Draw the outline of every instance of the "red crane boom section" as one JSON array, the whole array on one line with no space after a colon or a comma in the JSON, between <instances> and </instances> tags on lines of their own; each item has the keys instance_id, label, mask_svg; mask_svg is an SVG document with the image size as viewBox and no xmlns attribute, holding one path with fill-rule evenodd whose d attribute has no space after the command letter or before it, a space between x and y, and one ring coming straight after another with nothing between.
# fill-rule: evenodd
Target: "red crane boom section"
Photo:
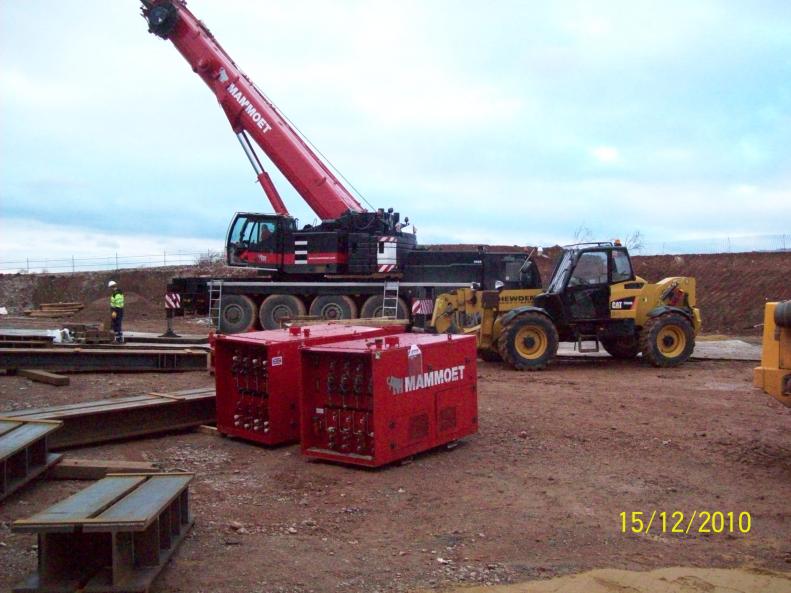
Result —
<instances>
[{"instance_id":1,"label":"red crane boom section","mask_svg":"<svg viewBox=\"0 0 791 593\"><path fill-rule=\"evenodd\" d=\"M209 29L189 11L181 0L170 0L165 2L145 2L144 16L148 18L153 32L170 40L214 94L255 167L256 157L250 155L241 134L245 132L256 142L316 214L323 220L337 218L348 211L361 212L365 210L300 136L287 122L277 109L239 68L214 38ZM267 174L259 165L256 170L260 182L276 213L288 216L288 211ZM177 17L169 26L166 36L155 30L148 15L154 7L160 6L174 12Z\"/></svg>"}]
</instances>

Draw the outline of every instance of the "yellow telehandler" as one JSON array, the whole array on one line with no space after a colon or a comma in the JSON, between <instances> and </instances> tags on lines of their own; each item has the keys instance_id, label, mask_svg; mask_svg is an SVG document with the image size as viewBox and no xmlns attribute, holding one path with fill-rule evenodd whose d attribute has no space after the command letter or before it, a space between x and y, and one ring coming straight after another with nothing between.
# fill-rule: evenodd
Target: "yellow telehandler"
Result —
<instances>
[{"instance_id":1,"label":"yellow telehandler","mask_svg":"<svg viewBox=\"0 0 791 593\"><path fill-rule=\"evenodd\" d=\"M431 324L437 332L477 334L480 357L486 360L502 360L517 370L537 370L545 368L556 356L559 341L574 342L580 352L598 351L600 345L615 358L635 358L639 354L656 367L670 367L683 363L691 356L701 324L700 310L696 307L695 279L690 277L673 277L650 283L634 274L628 250L618 242L579 243L564 247L546 290L514 289L482 291L474 287L457 289L436 298Z\"/></svg>"}]
</instances>

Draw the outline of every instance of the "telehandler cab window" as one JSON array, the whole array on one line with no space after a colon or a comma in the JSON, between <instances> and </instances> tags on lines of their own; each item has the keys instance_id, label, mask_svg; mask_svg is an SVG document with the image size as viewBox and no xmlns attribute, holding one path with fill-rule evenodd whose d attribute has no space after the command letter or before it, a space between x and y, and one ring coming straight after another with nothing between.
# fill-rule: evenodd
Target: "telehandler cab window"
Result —
<instances>
[{"instance_id":1,"label":"telehandler cab window","mask_svg":"<svg viewBox=\"0 0 791 593\"><path fill-rule=\"evenodd\" d=\"M629 257L624 251L614 250L612 253L613 264L612 281L614 283L627 281L632 279L633 275Z\"/></svg>"},{"instance_id":2,"label":"telehandler cab window","mask_svg":"<svg viewBox=\"0 0 791 593\"><path fill-rule=\"evenodd\" d=\"M574 269L573 273L569 281L568 286L578 286L604 284L608 284L607 261L607 252L586 252L581 254Z\"/></svg>"},{"instance_id":3,"label":"telehandler cab window","mask_svg":"<svg viewBox=\"0 0 791 593\"><path fill-rule=\"evenodd\" d=\"M548 292L553 293L560 293L564 288L566 279L573 260L573 251L565 251L562 256L561 260L557 264L548 288Z\"/></svg>"}]
</instances>

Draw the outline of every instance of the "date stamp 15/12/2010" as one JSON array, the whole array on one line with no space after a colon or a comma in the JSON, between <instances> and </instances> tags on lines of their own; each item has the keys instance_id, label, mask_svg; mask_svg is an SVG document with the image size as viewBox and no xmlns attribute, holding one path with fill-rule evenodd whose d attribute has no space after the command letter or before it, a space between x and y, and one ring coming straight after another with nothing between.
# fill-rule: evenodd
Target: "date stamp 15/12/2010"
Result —
<instances>
[{"instance_id":1,"label":"date stamp 15/12/2010","mask_svg":"<svg viewBox=\"0 0 791 593\"><path fill-rule=\"evenodd\" d=\"M622 533L631 533L648 535L649 533L660 534L688 535L693 534L729 534L737 533L746 534L750 532L752 525L752 519L749 512L698 511L694 510L690 512L676 511L669 512L653 510L649 512L637 511L619 513Z\"/></svg>"}]
</instances>

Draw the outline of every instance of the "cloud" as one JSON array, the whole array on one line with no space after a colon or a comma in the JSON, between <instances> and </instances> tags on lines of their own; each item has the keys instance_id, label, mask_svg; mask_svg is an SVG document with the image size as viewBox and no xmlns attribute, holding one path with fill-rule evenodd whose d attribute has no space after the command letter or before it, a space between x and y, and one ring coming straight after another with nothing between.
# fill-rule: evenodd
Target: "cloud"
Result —
<instances>
[{"instance_id":1,"label":"cloud","mask_svg":"<svg viewBox=\"0 0 791 593\"><path fill-rule=\"evenodd\" d=\"M648 2L564 0L545 4L506 0L490 6L468 0L383 2L296 0L286 3L190 1L190 9L205 22L235 60L375 206L391 206L415 219L422 241L564 242L582 220L601 238L641 228L649 240L670 240L675 236L785 232L791 211L786 187L791 179L791 100L786 81L791 80L791 28L782 3ZM220 245L233 211L266 211L270 209L214 97L171 45L147 33L136 4L84 0L0 4L0 221L14 218L14 226L43 223L108 235L111 242L142 234L166 242L183 237ZM270 163L269 168L292 213L307 223L316 217ZM99 254L107 246L88 243Z\"/></svg>"},{"instance_id":2,"label":"cloud","mask_svg":"<svg viewBox=\"0 0 791 593\"><path fill-rule=\"evenodd\" d=\"M617 148L609 146L598 146L590 150L590 154L598 161L605 164L612 164L620 162L621 159L619 150Z\"/></svg>"}]
</instances>

